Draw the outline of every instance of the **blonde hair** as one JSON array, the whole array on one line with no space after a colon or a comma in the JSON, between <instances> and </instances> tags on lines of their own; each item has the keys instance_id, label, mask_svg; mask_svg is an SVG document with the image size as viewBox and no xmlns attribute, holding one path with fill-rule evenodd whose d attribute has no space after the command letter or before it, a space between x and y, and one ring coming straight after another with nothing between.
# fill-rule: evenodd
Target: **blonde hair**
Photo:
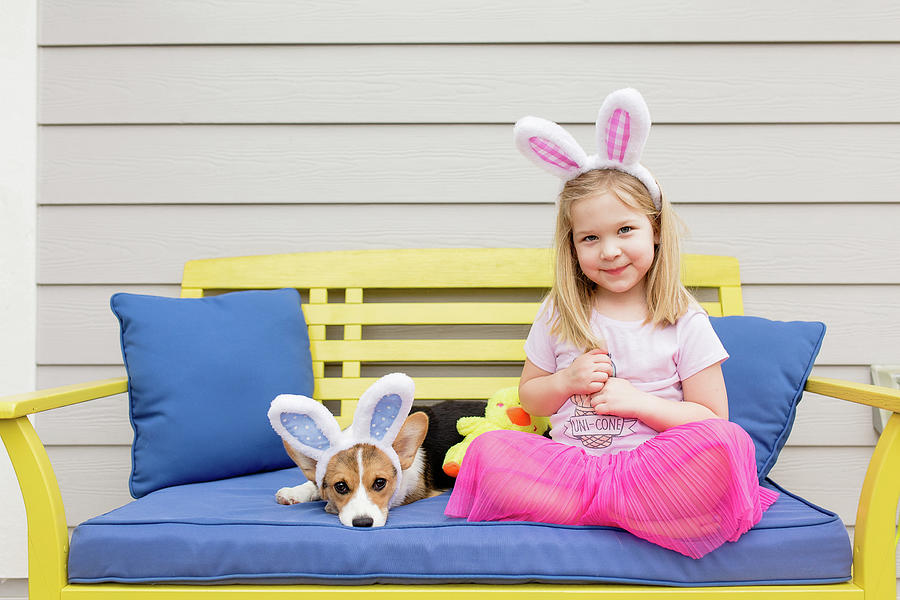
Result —
<instances>
[{"instance_id":1,"label":"blonde hair","mask_svg":"<svg viewBox=\"0 0 900 600\"><path fill-rule=\"evenodd\" d=\"M657 210L647 189L637 178L623 172L614 170L593 170L582 174L566 183L559 195L555 241L556 262L555 281L548 295L557 316L552 326L552 334L582 349L605 348L605 343L593 333L590 322L596 284L585 276L579 266L572 235L571 208L577 201L608 191L628 206L648 216L659 242L656 246L653 261L646 275L646 297L649 313L645 322L659 326L674 324L694 301L681 282L680 273L680 232L684 228L664 196L660 200L661 209Z\"/></svg>"}]
</instances>

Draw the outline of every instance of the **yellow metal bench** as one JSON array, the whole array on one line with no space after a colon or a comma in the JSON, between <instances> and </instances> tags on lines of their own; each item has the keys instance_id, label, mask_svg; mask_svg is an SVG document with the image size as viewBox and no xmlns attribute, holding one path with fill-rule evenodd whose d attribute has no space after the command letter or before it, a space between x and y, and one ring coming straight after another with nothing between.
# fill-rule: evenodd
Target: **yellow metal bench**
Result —
<instances>
[{"instance_id":1,"label":"yellow metal bench","mask_svg":"<svg viewBox=\"0 0 900 600\"><path fill-rule=\"evenodd\" d=\"M355 398L380 374L400 368L416 378L418 401L487 397L502 386L515 385L524 355L522 343L542 295L552 281L552 255L544 249L431 249L307 253L199 260L186 263L181 296L199 297L224 291L292 287L301 290L310 335L316 398L325 402L346 422L352 414ZM60 491L46 452L27 417L33 413L127 392L125 377L34 392L0 399L0 430L14 466L25 501L28 522L29 590L31 600L91 598L186 598L197 594L233 599L256 597L262 593L286 596L305 592L336 597L407 596L425 593L442 598L465 594L488 598L558 598L562 596L617 598L715 599L756 597L889 599L895 597L895 518L900 489L900 418L893 414L873 454L860 496L854 544L853 580L842 584L685 588L626 585L418 585L400 586L218 585L214 586L91 584L68 584L66 570L68 546L67 527ZM682 277L712 316L743 314L738 264L734 258L685 255ZM900 412L900 391L811 376L806 391Z\"/></svg>"}]
</instances>

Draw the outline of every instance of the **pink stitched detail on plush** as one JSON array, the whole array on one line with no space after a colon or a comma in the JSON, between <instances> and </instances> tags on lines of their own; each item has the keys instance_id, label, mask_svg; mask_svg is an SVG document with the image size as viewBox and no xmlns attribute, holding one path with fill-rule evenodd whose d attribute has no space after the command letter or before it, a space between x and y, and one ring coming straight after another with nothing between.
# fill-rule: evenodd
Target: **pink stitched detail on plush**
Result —
<instances>
[{"instance_id":1,"label":"pink stitched detail on plush","mask_svg":"<svg viewBox=\"0 0 900 600\"><path fill-rule=\"evenodd\" d=\"M530 137L529 142L531 147L538 157L544 161L566 170L578 169L578 164L573 161L556 145L542 138L536 137Z\"/></svg>"},{"instance_id":2,"label":"pink stitched detail on plush","mask_svg":"<svg viewBox=\"0 0 900 600\"><path fill-rule=\"evenodd\" d=\"M623 163L630 136L630 114L622 109L617 109L608 121L606 132L607 146L607 155L610 160L617 160Z\"/></svg>"}]
</instances>

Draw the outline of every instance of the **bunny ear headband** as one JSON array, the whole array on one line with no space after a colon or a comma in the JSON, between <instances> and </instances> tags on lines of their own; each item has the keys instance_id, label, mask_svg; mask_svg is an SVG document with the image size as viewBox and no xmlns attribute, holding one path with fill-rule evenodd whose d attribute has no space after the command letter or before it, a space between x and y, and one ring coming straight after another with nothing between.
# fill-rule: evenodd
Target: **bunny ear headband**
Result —
<instances>
[{"instance_id":1,"label":"bunny ear headband","mask_svg":"<svg viewBox=\"0 0 900 600\"><path fill-rule=\"evenodd\" d=\"M414 395L414 384L411 378L401 373L393 373L380 378L367 389L360 398L351 426L342 432L334 417L320 402L304 396L284 394L278 396L272 401L268 414L271 425L284 441L301 454L316 460L316 485L321 488L328 463L334 455L359 443L371 444L385 452L392 462L399 477L402 471L398 455L392 446L412 406ZM393 507L401 491L398 484L389 504Z\"/></svg>"},{"instance_id":2,"label":"bunny ear headband","mask_svg":"<svg viewBox=\"0 0 900 600\"><path fill-rule=\"evenodd\" d=\"M651 121L648 107L640 93L631 87L612 92L606 97L600 109L596 125L599 153L594 155L588 155L568 132L556 123L533 116L524 117L515 124L514 135L517 148L535 164L566 182L588 171L606 169L612 169L628 173L641 181L648 190L657 209L661 209L661 192L653 176L639 161L650 130Z\"/></svg>"}]
</instances>

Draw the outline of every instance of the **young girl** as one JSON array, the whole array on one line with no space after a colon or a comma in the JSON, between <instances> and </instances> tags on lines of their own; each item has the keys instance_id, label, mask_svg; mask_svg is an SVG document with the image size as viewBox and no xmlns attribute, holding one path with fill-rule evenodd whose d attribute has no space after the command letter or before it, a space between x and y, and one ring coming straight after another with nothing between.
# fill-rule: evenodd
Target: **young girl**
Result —
<instances>
[{"instance_id":1,"label":"young girl","mask_svg":"<svg viewBox=\"0 0 900 600\"><path fill-rule=\"evenodd\" d=\"M574 139L557 124L528 116L516 125L516 144L533 162L566 180L559 197L556 236L556 279L525 342L526 360L519 386L521 405L532 414L551 416L551 439L507 430L480 435L469 447L445 514L475 520L516 520L618 526L642 538L696 559L749 530L778 495L758 485L753 442L740 427L728 421L727 399L720 363L728 357L703 311L680 283L678 234L675 216L651 174L638 161L650 128L649 110L638 92L628 89L611 93L602 106L596 126L602 155L587 156Z\"/></svg>"}]
</instances>

